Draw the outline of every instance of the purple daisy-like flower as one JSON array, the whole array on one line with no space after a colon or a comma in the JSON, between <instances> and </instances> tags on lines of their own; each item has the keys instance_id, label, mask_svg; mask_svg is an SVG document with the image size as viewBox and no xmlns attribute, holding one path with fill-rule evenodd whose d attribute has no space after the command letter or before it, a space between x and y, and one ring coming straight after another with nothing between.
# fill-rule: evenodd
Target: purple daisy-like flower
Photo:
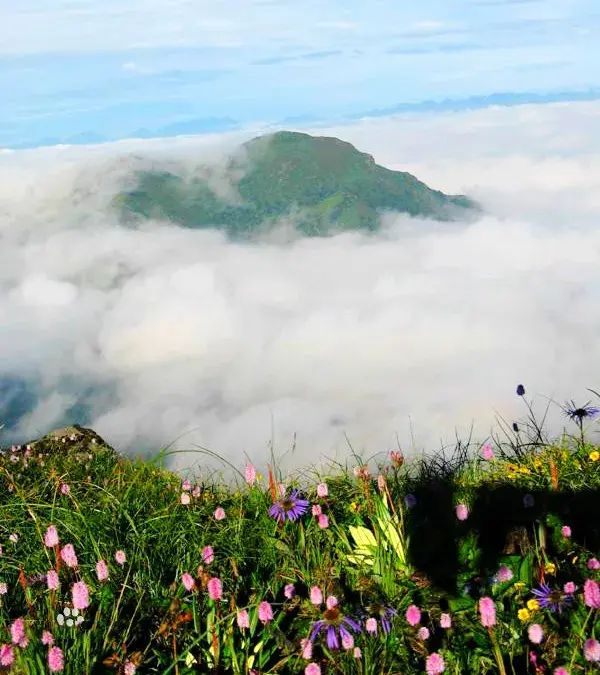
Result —
<instances>
[{"instance_id":1,"label":"purple daisy-like flower","mask_svg":"<svg viewBox=\"0 0 600 675\"><path fill-rule=\"evenodd\" d=\"M313 622L311 631L309 637L309 641L313 643L318 635L323 631L325 631L327 647L332 650L337 650L340 646L340 642L345 638L352 637L351 632L360 633L361 629L359 623L350 617L344 616L338 606L334 606L323 613L323 619Z\"/></svg>"},{"instance_id":2,"label":"purple daisy-like flower","mask_svg":"<svg viewBox=\"0 0 600 675\"><path fill-rule=\"evenodd\" d=\"M398 614L394 608L387 607L380 603L376 602L371 604L367 608L368 615L376 615L381 624L383 632L387 635L391 632L391 619Z\"/></svg>"},{"instance_id":3,"label":"purple daisy-like flower","mask_svg":"<svg viewBox=\"0 0 600 675\"><path fill-rule=\"evenodd\" d=\"M573 599L572 595L566 594L560 589L553 589L543 582L538 589L533 589L532 593L538 600L541 607L547 608L554 612L562 613L563 609L572 603Z\"/></svg>"},{"instance_id":4,"label":"purple daisy-like flower","mask_svg":"<svg viewBox=\"0 0 600 675\"><path fill-rule=\"evenodd\" d=\"M298 497L298 491L294 489L289 496L283 496L278 500L273 503L269 510L269 515L283 523L287 517L288 520L294 521L301 517L308 509L309 505L309 501Z\"/></svg>"},{"instance_id":5,"label":"purple daisy-like flower","mask_svg":"<svg viewBox=\"0 0 600 675\"><path fill-rule=\"evenodd\" d=\"M600 413L600 409L590 406L589 402L583 406L577 407L572 400L570 406L566 405L564 409L565 416L574 421L581 423L584 418L592 418L598 416Z\"/></svg>"}]
</instances>

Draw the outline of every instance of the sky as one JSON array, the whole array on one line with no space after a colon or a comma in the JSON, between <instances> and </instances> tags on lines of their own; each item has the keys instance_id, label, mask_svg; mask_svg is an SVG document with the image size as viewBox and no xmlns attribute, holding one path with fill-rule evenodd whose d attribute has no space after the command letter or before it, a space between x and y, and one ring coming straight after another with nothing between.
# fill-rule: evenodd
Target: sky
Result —
<instances>
[{"instance_id":1,"label":"sky","mask_svg":"<svg viewBox=\"0 0 600 675\"><path fill-rule=\"evenodd\" d=\"M66 143L88 143L136 137L143 138L244 128L254 125L323 125L414 109L429 110L438 105L458 109L526 101L596 99L600 91L600 75L595 65L600 62L600 8L595 0L430 0L426 2L381 0L160 0L0 0L0 90L2 94L0 148L19 148Z\"/></svg>"},{"instance_id":2,"label":"sky","mask_svg":"<svg viewBox=\"0 0 600 675\"><path fill-rule=\"evenodd\" d=\"M346 234L328 238L293 238L283 226L281 238L234 245L217 232L184 230L168 222L150 221L141 229L127 229L108 207L110 200L144 163L181 159L184 178L199 159L218 163L251 132L0 152L0 317L0 379L26 382L38 400L17 430L22 440L34 438L57 426L63 412L84 401L91 412L89 425L117 449L137 455L167 446L187 451L173 457L171 467L182 472L214 461L197 450L205 447L242 467L245 455L264 471L272 447L284 471L332 461L351 462L349 446L364 457L384 456L400 445L406 456L453 447L457 437L477 443L503 434L498 421L524 421L529 411L514 390L522 382L539 421L548 409L547 432L577 431L560 410L568 401L600 403L588 388L600 391L600 315L597 310L600 291L600 101L494 107L467 111L401 114L321 127L317 132L345 139L386 167L409 171L434 188L475 197L485 209L476 222L438 223L385 213L379 235ZM597 421L588 431L594 439L600 429Z\"/></svg>"}]
</instances>

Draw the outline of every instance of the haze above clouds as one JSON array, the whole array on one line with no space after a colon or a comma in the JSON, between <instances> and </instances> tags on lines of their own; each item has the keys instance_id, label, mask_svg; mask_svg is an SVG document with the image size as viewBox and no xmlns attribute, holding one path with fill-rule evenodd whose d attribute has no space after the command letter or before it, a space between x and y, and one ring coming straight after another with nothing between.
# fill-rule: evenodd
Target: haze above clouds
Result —
<instances>
[{"instance_id":1,"label":"haze above clouds","mask_svg":"<svg viewBox=\"0 0 600 675\"><path fill-rule=\"evenodd\" d=\"M229 244L216 232L187 231L159 221L137 231L122 228L107 206L121 181L130 179L136 156L215 160L252 132L230 136L116 144L86 148L54 148L0 154L0 317L0 377L15 376L33 381L42 401L18 431L24 440L49 431L87 386L92 410L91 426L114 446L132 453L154 451L190 431L175 447L204 446L242 465L244 452L261 466L268 460L271 439L277 456L296 445L283 467L304 467L324 457L347 458L346 433L356 451L368 456L396 448L396 434L405 453L454 443L456 430L464 440L474 422L476 439L487 438L497 410L510 422L528 412L513 391L521 381L543 415L546 395L561 403L573 397L581 404L591 397L585 387L600 389L600 297L600 105L593 103L488 109L474 112L368 120L347 127L312 131L346 139L387 167L408 170L434 188L468 194L481 201L488 214L474 224L438 224L387 213L384 231L377 237L347 234L325 239L303 239L242 245ZM173 467L181 470L205 457L176 454ZM559 431L565 423L557 408L551 408L549 431Z\"/></svg>"}]
</instances>

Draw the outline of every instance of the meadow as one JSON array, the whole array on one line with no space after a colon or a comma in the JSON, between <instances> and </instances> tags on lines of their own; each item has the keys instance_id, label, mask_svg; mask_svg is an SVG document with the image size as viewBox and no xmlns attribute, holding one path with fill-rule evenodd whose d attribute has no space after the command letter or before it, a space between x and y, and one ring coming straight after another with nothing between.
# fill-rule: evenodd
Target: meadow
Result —
<instances>
[{"instance_id":1,"label":"meadow","mask_svg":"<svg viewBox=\"0 0 600 675\"><path fill-rule=\"evenodd\" d=\"M503 436L478 444L458 441L454 448L405 460L401 449L367 461L350 451L347 465L332 465L324 474L314 468L283 476L274 457L268 466L228 466L229 478L214 470L181 477L163 468L171 449L143 459L123 457L83 430L5 449L0 456L0 671L30 675L55 672L77 675L102 673L219 674L458 674L591 673L600 671L600 445L593 443L600 411L589 403L564 405L565 431L558 439L547 438L519 384L518 391L529 411L527 419L503 426Z\"/></svg>"}]
</instances>

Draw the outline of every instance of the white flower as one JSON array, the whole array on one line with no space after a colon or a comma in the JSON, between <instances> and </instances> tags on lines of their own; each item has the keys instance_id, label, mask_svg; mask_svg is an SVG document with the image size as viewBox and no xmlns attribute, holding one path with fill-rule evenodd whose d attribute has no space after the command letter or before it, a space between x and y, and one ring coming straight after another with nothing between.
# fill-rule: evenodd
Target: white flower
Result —
<instances>
[{"instance_id":1,"label":"white flower","mask_svg":"<svg viewBox=\"0 0 600 675\"><path fill-rule=\"evenodd\" d=\"M66 606L65 608L64 606L63 612L64 616L68 617L71 616L71 611L70 607Z\"/></svg>"},{"instance_id":2,"label":"white flower","mask_svg":"<svg viewBox=\"0 0 600 675\"><path fill-rule=\"evenodd\" d=\"M64 617L62 614L58 614L56 620L57 622L61 627L64 623Z\"/></svg>"},{"instance_id":3,"label":"white flower","mask_svg":"<svg viewBox=\"0 0 600 675\"><path fill-rule=\"evenodd\" d=\"M66 622L66 624L68 627L72 627L74 624L74 623L73 619L69 618L68 618Z\"/></svg>"},{"instance_id":4,"label":"white flower","mask_svg":"<svg viewBox=\"0 0 600 675\"><path fill-rule=\"evenodd\" d=\"M79 614L79 609L75 608L74 607L71 611L71 615L75 617L77 617Z\"/></svg>"},{"instance_id":5,"label":"white flower","mask_svg":"<svg viewBox=\"0 0 600 675\"><path fill-rule=\"evenodd\" d=\"M76 620L75 623L76 626L79 626L84 620L83 616L79 615Z\"/></svg>"}]
</instances>

